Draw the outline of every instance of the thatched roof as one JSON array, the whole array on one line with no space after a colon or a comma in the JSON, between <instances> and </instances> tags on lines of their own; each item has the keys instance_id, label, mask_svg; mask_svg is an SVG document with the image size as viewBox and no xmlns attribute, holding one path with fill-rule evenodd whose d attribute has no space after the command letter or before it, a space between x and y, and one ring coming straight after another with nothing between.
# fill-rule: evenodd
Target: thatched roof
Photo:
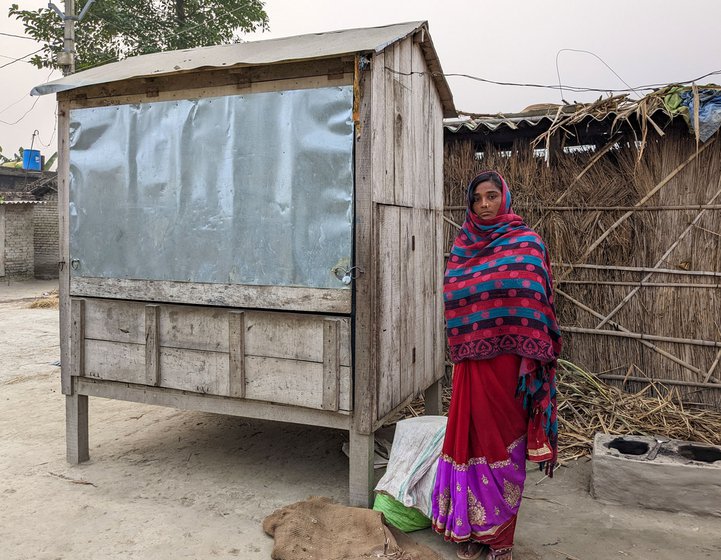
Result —
<instances>
[{"instance_id":1,"label":"thatched roof","mask_svg":"<svg viewBox=\"0 0 721 560\"><path fill-rule=\"evenodd\" d=\"M721 87L713 85L703 86L686 86L670 85L637 99L632 98L630 94L617 95L599 99L592 103L568 105L545 104L532 106L520 113L513 113L489 115L458 112L464 117L444 120L446 139L455 141L470 140L478 147L484 144L491 144L497 147L510 148L514 141L522 139L533 139L540 148L548 145L554 135L560 135L564 145L604 145L616 135L628 133L641 142L645 141L648 130L652 129L662 136L670 129L687 128L695 135L699 127L691 126L698 120L699 92L717 90L721 96ZM688 108L678 101L683 94L696 100L694 114L690 114Z\"/></svg>"}]
</instances>

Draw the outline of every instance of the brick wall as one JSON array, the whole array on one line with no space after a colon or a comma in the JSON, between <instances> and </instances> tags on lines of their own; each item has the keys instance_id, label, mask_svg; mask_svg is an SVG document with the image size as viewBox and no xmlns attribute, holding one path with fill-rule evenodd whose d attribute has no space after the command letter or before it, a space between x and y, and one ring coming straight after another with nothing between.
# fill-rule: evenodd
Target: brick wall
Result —
<instances>
[{"instance_id":1,"label":"brick wall","mask_svg":"<svg viewBox=\"0 0 721 560\"><path fill-rule=\"evenodd\" d=\"M43 279L58 278L59 242L58 208L57 201L57 193L45 198L45 204L34 205L33 216L34 242L34 277Z\"/></svg>"},{"instance_id":2,"label":"brick wall","mask_svg":"<svg viewBox=\"0 0 721 560\"><path fill-rule=\"evenodd\" d=\"M33 278L34 274L33 216L34 204L17 204L15 205L3 205L4 211L4 259L5 279L26 279Z\"/></svg>"}]
</instances>

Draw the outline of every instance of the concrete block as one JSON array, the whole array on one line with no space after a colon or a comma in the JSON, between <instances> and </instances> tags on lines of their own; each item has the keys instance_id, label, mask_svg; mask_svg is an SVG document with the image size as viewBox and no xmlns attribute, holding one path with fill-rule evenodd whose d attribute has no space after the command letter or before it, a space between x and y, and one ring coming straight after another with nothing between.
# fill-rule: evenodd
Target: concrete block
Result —
<instances>
[{"instance_id":1,"label":"concrete block","mask_svg":"<svg viewBox=\"0 0 721 560\"><path fill-rule=\"evenodd\" d=\"M642 436L614 436L597 433L594 440L592 467L591 493L596 499L605 503L628 505L661 510L721 516L721 447L684 441Z\"/></svg>"}]
</instances>

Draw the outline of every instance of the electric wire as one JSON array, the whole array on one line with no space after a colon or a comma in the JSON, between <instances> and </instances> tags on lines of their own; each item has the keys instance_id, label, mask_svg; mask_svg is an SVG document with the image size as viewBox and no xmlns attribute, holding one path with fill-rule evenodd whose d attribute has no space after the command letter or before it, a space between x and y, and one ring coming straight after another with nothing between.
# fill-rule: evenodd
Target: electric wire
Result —
<instances>
[{"instance_id":1,"label":"electric wire","mask_svg":"<svg viewBox=\"0 0 721 560\"><path fill-rule=\"evenodd\" d=\"M7 63L0 65L0 69L4 68L16 62L23 61L27 58L33 55L38 53L44 49L44 47L41 47L41 48L28 54L18 58L16 58Z\"/></svg>"},{"instance_id":2,"label":"electric wire","mask_svg":"<svg viewBox=\"0 0 721 560\"><path fill-rule=\"evenodd\" d=\"M17 120L13 122L8 122L0 119L0 123L10 126L17 124L20 122L33 110L40 99L41 98L37 96L31 107L21 116ZM7 107L0 111L0 114L22 101L28 97L26 94L25 96ZM56 71L56 69L52 69L48 75L44 83L47 83ZM57 118L56 122L55 126L57 126Z\"/></svg>"},{"instance_id":3,"label":"electric wire","mask_svg":"<svg viewBox=\"0 0 721 560\"><path fill-rule=\"evenodd\" d=\"M14 34L2 32L0 32L0 36L5 36L9 37L25 39L34 41L35 39L31 37Z\"/></svg>"},{"instance_id":4,"label":"electric wire","mask_svg":"<svg viewBox=\"0 0 721 560\"><path fill-rule=\"evenodd\" d=\"M558 79L561 96L561 100L565 102L563 98L563 87L561 81L559 66L559 58L561 53L566 52L571 52L588 54L594 57L610 70L617 78L627 86L628 90L633 92L639 95L637 91L633 88L608 64L598 55L588 50L568 48L558 49L556 54L555 63L556 71Z\"/></svg>"},{"instance_id":5,"label":"electric wire","mask_svg":"<svg viewBox=\"0 0 721 560\"><path fill-rule=\"evenodd\" d=\"M56 107L54 114L54 125L53 130L51 134L51 136L47 144L43 142L39 134L37 136L39 143L44 147L49 147L52 143L56 133L57 129L57 104Z\"/></svg>"},{"instance_id":6,"label":"electric wire","mask_svg":"<svg viewBox=\"0 0 721 560\"><path fill-rule=\"evenodd\" d=\"M4 108L5 109L0 110L0 114L4 113L4 112L18 104L25 100L28 96L26 93L25 95L13 103Z\"/></svg>"},{"instance_id":7,"label":"electric wire","mask_svg":"<svg viewBox=\"0 0 721 560\"><path fill-rule=\"evenodd\" d=\"M20 122L33 110L40 99L40 97L36 97L36 98L31 107L20 117L15 121L13 122L8 122L0 119L0 123L11 126L18 124Z\"/></svg>"},{"instance_id":8,"label":"electric wire","mask_svg":"<svg viewBox=\"0 0 721 560\"><path fill-rule=\"evenodd\" d=\"M394 74L407 76L428 74L434 77L461 77L477 81L494 85L522 87L551 89L556 90L562 89L579 93L588 92L613 93L621 93L631 91L653 90L661 87L665 87L672 84L679 85L691 84L711 76L721 74L721 70L712 71L691 80L677 81L668 83L648 84L627 89L619 88L600 88L576 86L557 84L542 84L510 82L493 80L463 73L449 73L427 72L411 71L413 72L402 72L386 66L385 69Z\"/></svg>"},{"instance_id":9,"label":"electric wire","mask_svg":"<svg viewBox=\"0 0 721 560\"><path fill-rule=\"evenodd\" d=\"M5 55L0 54L0 58L8 59L11 60L15 60L15 57L13 57ZM30 62L26 60L22 60L22 62L29 63L31 63Z\"/></svg>"}]
</instances>

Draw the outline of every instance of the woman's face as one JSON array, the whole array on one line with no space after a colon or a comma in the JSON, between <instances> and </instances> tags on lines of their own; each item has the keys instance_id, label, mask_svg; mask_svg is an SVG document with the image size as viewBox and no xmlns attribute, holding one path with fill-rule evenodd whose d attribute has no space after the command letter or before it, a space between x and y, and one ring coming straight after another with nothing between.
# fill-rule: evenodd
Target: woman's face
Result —
<instances>
[{"instance_id":1,"label":"woman's face","mask_svg":"<svg viewBox=\"0 0 721 560\"><path fill-rule=\"evenodd\" d=\"M472 210L480 219L488 220L497 216L502 200L502 190L490 181L485 181L478 184L474 189L473 194Z\"/></svg>"}]
</instances>

